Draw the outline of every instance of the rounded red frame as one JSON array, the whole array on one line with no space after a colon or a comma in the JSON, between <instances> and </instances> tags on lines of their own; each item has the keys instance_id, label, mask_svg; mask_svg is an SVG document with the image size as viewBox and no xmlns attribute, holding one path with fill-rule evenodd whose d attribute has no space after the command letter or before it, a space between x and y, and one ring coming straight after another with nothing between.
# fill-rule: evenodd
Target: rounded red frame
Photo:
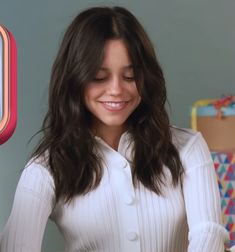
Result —
<instances>
[{"instance_id":1,"label":"rounded red frame","mask_svg":"<svg viewBox=\"0 0 235 252\"><path fill-rule=\"evenodd\" d=\"M2 55L3 53L2 61L3 65L2 70L3 71L2 78L2 117L0 120L0 144L5 143L13 134L16 127L17 117L17 49L15 40L13 36L4 26L0 25L0 35L2 39Z\"/></svg>"}]
</instances>

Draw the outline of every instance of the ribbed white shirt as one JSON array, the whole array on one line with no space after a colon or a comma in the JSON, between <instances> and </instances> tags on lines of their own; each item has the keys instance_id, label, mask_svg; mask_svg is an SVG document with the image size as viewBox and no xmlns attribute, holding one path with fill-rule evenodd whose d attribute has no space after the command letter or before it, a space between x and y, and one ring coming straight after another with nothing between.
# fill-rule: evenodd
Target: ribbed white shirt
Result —
<instances>
[{"instance_id":1,"label":"ribbed white shirt","mask_svg":"<svg viewBox=\"0 0 235 252\"><path fill-rule=\"evenodd\" d=\"M172 187L171 182L171 176L169 170L165 167L165 180L166 186L163 187L164 196L159 196L147 189L140 183L137 188L133 187L130 164L133 146L130 142L129 133L124 133L121 138L116 152L101 139L96 137L103 155L104 175L98 188L84 196L76 197L71 204L66 204L61 201L55 205L54 184L53 179L49 172L47 167L37 160L30 162L24 170L19 181L16 191L12 211L3 232L0 252L40 252L45 227L49 217L55 221L65 240L65 252L181 252L224 252L224 241L229 237L221 222L220 198L216 176L210 153L200 133L196 133L190 130L172 128L173 142L179 151L185 171L183 186Z\"/></svg>"}]
</instances>

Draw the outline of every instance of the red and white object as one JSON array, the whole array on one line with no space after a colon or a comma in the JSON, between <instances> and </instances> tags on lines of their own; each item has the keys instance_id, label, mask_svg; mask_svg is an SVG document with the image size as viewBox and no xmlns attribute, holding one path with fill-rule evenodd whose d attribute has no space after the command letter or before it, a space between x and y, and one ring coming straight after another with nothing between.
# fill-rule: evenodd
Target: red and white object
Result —
<instances>
[{"instance_id":1,"label":"red and white object","mask_svg":"<svg viewBox=\"0 0 235 252\"><path fill-rule=\"evenodd\" d=\"M0 62L0 67L1 65L0 72L0 95L1 93L0 100L0 144L2 144L8 140L14 132L16 126L17 116L17 52L16 43L14 38L12 34L2 25L0 25Z\"/></svg>"}]
</instances>

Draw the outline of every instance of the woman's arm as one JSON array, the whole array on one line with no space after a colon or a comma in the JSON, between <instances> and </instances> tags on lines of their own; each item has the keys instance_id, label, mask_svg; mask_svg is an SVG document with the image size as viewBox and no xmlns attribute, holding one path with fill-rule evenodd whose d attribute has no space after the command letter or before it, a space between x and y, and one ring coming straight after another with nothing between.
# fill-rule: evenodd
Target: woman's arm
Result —
<instances>
[{"instance_id":1,"label":"woman's arm","mask_svg":"<svg viewBox=\"0 0 235 252\"><path fill-rule=\"evenodd\" d=\"M48 170L38 163L32 162L24 170L19 181L16 191L12 210L9 218L3 230L0 248L0 252L37 252L41 251L41 246L45 228L49 215L50 215L54 205L54 185L53 180Z\"/></svg>"},{"instance_id":2,"label":"woman's arm","mask_svg":"<svg viewBox=\"0 0 235 252\"><path fill-rule=\"evenodd\" d=\"M210 153L206 144L200 133L197 133L187 146L183 159L183 164L186 171L183 183L183 189L187 215L187 219L189 227L189 243L188 252L207 252L211 251L216 252L224 252L224 243L228 236L227 232L222 225L221 216L221 210L219 190L215 171L212 159Z\"/></svg>"}]
</instances>

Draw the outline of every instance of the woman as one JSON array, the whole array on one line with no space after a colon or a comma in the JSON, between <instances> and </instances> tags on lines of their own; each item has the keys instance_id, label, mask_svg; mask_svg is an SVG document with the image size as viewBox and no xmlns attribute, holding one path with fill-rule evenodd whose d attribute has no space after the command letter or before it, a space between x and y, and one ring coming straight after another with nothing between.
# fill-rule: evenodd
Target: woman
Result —
<instances>
[{"instance_id":1,"label":"woman","mask_svg":"<svg viewBox=\"0 0 235 252\"><path fill-rule=\"evenodd\" d=\"M5 252L24 251L40 251L44 229L49 216L57 224L65 239L65 251L160 252L210 252L222 252L227 233L221 225L220 208L220 201L216 177L209 151L201 135L189 130L171 127L165 110L166 92L164 76L156 58L153 47L143 28L132 14L122 7L98 7L86 10L79 14L71 24L65 34L52 70L49 94L49 109L44 121L42 129L44 135L22 175L17 188L12 212L4 230L1 251Z\"/></svg>"}]
</instances>

